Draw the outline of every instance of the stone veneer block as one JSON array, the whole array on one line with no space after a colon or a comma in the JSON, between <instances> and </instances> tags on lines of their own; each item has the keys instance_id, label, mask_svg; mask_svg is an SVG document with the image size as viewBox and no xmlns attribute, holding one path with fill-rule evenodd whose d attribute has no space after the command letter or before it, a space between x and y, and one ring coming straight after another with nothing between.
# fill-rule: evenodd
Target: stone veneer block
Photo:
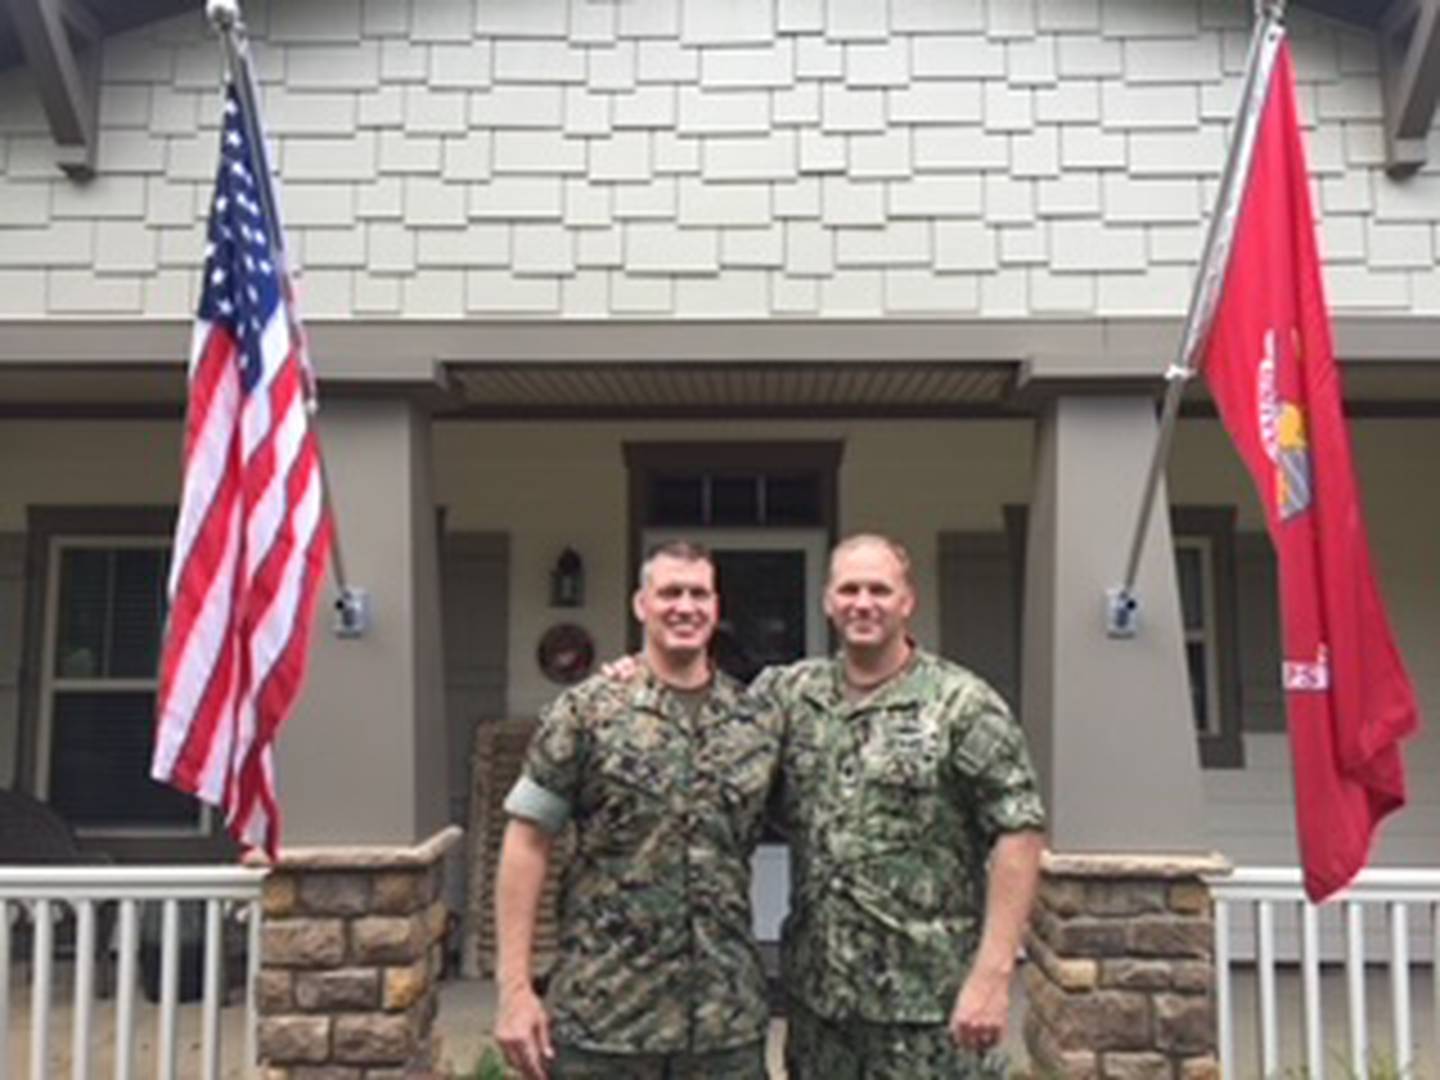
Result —
<instances>
[{"instance_id":1,"label":"stone veneer block","mask_svg":"<svg viewBox=\"0 0 1440 1080\"><path fill-rule=\"evenodd\" d=\"M377 1008L380 998L380 973L372 968L347 968L332 971L302 972L294 976L293 1001L299 1009L309 1012L333 1012L343 1010L367 1010Z\"/></svg>"},{"instance_id":2,"label":"stone veneer block","mask_svg":"<svg viewBox=\"0 0 1440 1080\"><path fill-rule=\"evenodd\" d=\"M1223 859L1140 856L1047 856L1030 929L1025 983L1030 1004L1023 1032L1036 1075L1068 1078L1198 1080L1216 1076L1213 929L1206 877L1229 870Z\"/></svg>"}]
</instances>

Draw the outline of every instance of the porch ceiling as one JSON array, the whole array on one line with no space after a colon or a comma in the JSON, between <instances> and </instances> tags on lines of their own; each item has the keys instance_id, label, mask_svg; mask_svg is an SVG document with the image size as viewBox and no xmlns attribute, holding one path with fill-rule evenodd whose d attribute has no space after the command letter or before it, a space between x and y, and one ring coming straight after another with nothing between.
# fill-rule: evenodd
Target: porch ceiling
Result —
<instances>
[{"instance_id":1,"label":"porch ceiling","mask_svg":"<svg viewBox=\"0 0 1440 1080\"><path fill-rule=\"evenodd\" d=\"M57 405L91 410L98 413L142 409L160 414L177 414L183 409L185 397L184 368L177 363L163 367L107 364L70 364L65 366L0 368L0 415L23 416L29 411L44 412Z\"/></svg>"},{"instance_id":2,"label":"porch ceiling","mask_svg":"<svg viewBox=\"0 0 1440 1080\"><path fill-rule=\"evenodd\" d=\"M462 401L461 411L481 414L580 415L644 413L699 416L759 414L808 416L846 414L937 414L995 410L1007 403L1013 388L1015 366L903 362L687 363L683 364L552 362L451 366L452 385Z\"/></svg>"}]
</instances>

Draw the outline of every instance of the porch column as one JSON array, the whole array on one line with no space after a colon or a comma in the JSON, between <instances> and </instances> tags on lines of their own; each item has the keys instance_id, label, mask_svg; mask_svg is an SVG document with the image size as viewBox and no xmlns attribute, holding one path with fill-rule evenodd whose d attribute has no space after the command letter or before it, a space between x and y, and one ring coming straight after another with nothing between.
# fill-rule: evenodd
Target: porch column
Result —
<instances>
[{"instance_id":1,"label":"porch column","mask_svg":"<svg viewBox=\"0 0 1440 1080\"><path fill-rule=\"evenodd\" d=\"M431 440L429 416L405 399L344 399L330 396L322 403L320 433L349 584L369 590L373 625L364 637L341 640L333 633L333 579L328 576L317 609L308 676L302 701L279 739L277 766L285 845L410 844L431 836L446 823L445 725L435 508L431 488Z\"/></svg>"},{"instance_id":2,"label":"porch column","mask_svg":"<svg viewBox=\"0 0 1440 1080\"><path fill-rule=\"evenodd\" d=\"M1119 585L1157 427L1152 398L1137 396L1059 396L1045 404L1037 431L1035 484L1029 521L1022 654L1022 694L1024 718L1051 817L1050 842L1054 851L1195 853L1206 849L1199 756L1190 698L1166 498L1163 486L1150 525L1136 586L1142 605L1139 635L1129 640L1107 638L1103 620L1105 589Z\"/></svg>"},{"instance_id":3,"label":"porch column","mask_svg":"<svg viewBox=\"0 0 1440 1080\"><path fill-rule=\"evenodd\" d=\"M1109 639L1104 628L1104 590L1119 585L1156 433L1155 405L1149 396L1070 396L1058 396L1045 404L1037 432L1035 484L1029 520L1022 670L1023 713L1051 817L1049 854L1028 939L1026 1045L1039 1073L1077 1080L1129 1077L1204 1080L1216 1077L1211 904L1203 875L1224 871L1223 859L1207 858L1199 755L1190 699L1166 498L1162 485L1135 585L1142 604L1140 631L1134 639Z\"/></svg>"}]
</instances>

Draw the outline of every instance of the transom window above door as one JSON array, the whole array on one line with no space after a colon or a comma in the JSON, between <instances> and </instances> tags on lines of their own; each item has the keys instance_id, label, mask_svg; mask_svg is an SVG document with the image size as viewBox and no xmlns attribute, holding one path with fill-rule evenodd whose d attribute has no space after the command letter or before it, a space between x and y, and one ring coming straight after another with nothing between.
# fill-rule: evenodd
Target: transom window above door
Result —
<instances>
[{"instance_id":1,"label":"transom window above door","mask_svg":"<svg viewBox=\"0 0 1440 1080\"><path fill-rule=\"evenodd\" d=\"M823 525L820 472L687 472L656 472L650 476L644 524L654 527L795 527Z\"/></svg>"}]
</instances>

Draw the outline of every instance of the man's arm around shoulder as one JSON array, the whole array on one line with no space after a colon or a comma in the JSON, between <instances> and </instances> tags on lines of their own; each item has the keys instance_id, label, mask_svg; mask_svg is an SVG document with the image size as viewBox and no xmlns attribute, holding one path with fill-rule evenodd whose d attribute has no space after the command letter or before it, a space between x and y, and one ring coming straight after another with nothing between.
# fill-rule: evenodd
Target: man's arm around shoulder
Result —
<instances>
[{"instance_id":1,"label":"man's arm around shoulder","mask_svg":"<svg viewBox=\"0 0 1440 1080\"><path fill-rule=\"evenodd\" d=\"M499 1001L494 1033L506 1060L530 1080L545 1080L553 1053L547 1014L533 987L531 960L539 904L554 836L532 821L513 816L505 831L496 884L497 974Z\"/></svg>"}]
</instances>

